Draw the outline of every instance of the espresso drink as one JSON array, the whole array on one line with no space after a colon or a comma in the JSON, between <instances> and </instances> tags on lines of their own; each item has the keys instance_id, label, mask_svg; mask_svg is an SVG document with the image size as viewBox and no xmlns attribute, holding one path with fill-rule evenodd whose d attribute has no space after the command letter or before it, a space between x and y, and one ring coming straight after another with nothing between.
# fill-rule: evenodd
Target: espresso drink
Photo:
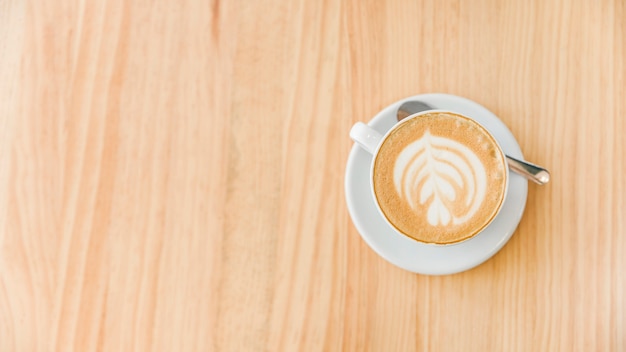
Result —
<instances>
[{"instance_id":1,"label":"espresso drink","mask_svg":"<svg viewBox=\"0 0 626 352\"><path fill-rule=\"evenodd\" d=\"M481 126L467 117L447 112L431 112L411 119L402 123L384 140L374 162L373 185L378 204L389 222L400 232L421 242L443 244L455 243L474 236L487 226L496 215L504 200L507 174L505 159L492 136Z\"/></svg>"}]
</instances>

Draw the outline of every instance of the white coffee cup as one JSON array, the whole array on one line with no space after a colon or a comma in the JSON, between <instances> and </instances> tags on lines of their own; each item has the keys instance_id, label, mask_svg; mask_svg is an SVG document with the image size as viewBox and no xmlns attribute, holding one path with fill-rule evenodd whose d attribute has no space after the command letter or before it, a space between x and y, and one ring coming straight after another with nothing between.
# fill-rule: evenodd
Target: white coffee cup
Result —
<instances>
[{"instance_id":1,"label":"white coffee cup","mask_svg":"<svg viewBox=\"0 0 626 352\"><path fill-rule=\"evenodd\" d=\"M375 201L378 211L387 224L398 233L419 242L436 245L452 245L464 242L476 236L483 230L496 218L502 207L508 189L509 177L509 170L504 152L494 136L490 133L486 127L470 117L455 112L444 110L427 110L419 112L408 117L397 123L384 134L380 133L371 127L361 122L356 123L352 128L350 132L350 138L366 151L373 156L370 166L370 172L369 183L372 196ZM475 229L465 238L459 241L448 243L440 243L425 241L411 236L398 229L387 217L383 211L377 197L374 187L374 174L375 162L379 154L381 147L389 136L401 126L405 123L424 115L435 113L447 113L460 116L471 121L482 128L483 131L491 137L492 144L500 155L502 159L505 176L505 182L501 201L494 214L485 225Z\"/></svg>"}]
</instances>

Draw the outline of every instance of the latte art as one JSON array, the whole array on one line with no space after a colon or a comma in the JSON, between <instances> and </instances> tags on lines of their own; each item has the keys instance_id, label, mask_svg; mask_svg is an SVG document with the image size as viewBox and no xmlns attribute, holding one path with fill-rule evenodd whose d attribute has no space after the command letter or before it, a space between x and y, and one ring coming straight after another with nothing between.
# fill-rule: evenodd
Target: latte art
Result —
<instances>
[{"instance_id":1,"label":"latte art","mask_svg":"<svg viewBox=\"0 0 626 352\"><path fill-rule=\"evenodd\" d=\"M472 150L459 142L444 137L433 136L428 129L421 138L406 146L398 156L394 169L394 182L397 192L414 210L418 211L418 205L426 205L428 209L426 216L429 224L434 226L464 223L474 215L485 198L486 190L486 173L484 165Z\"/></svg>"},{"instance_id":2,"label":"latte art","mask_svg":"<svg viewBox=\"0 0 626 352\"><path fill-rule=\"evenodd\" d=\"M508 176L505 158L495 139L480 125L467 117L450 112L435 111L416 116L402 122L384 137L374 159L372 177L373 189L377 204L384 216L392 226L402 234L425 243L448 244L459 242L473 237L490 224L503 204Z\"/></svg>"}]
</instances>

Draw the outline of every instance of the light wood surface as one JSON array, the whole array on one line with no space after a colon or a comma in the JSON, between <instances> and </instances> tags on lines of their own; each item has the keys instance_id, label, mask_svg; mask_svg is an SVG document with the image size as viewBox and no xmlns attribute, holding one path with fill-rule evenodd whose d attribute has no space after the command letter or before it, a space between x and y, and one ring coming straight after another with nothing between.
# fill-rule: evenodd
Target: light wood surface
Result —
<instances>
[{"instance_id":1,"label":"light wood surface","mask_svg":"<svg viewBox=\"0 0 626 352\"><path fill-rule=\"evenodd\" d=\"M626 351L626 79L626 4L620 0L582 1L452 1L304 1L187 1L0 0L0 351L622 351ZM429 92L446 92L471 98L497 113L517 137L526 157L552 170L552 182L543 188L530 184L526 212L513 238L495 257L471 271L444 277L421 276L398 269L377 256L361 239L348 216L344 198L344 170L351 143L347 134L353 122L370 120L383 106L406 96Z\"/></svg>"}]
</instances>

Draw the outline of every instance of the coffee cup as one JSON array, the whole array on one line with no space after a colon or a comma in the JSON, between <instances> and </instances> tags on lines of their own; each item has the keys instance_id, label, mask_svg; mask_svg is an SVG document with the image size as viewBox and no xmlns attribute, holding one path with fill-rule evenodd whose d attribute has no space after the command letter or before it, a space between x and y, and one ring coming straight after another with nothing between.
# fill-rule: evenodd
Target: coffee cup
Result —
<instances>
[{"instance_id":1,"label":"coffee cup","mask_svg":"<svg viewBox=\"0 0 626 352\"><path fill-rule=\"evenodd\" d=\"M370 167L370 188L379 213L396 232L419 242L437 245L452 245L474 238L494 220L502 207L507 194L509 171L505 154L497 141L485 127L473 119L455 112L443 110L429 110L414 114L400 121L383 135L364 123L354 124L349 136L359 145L373 156Z\"/></svg>"}]
</instances>

